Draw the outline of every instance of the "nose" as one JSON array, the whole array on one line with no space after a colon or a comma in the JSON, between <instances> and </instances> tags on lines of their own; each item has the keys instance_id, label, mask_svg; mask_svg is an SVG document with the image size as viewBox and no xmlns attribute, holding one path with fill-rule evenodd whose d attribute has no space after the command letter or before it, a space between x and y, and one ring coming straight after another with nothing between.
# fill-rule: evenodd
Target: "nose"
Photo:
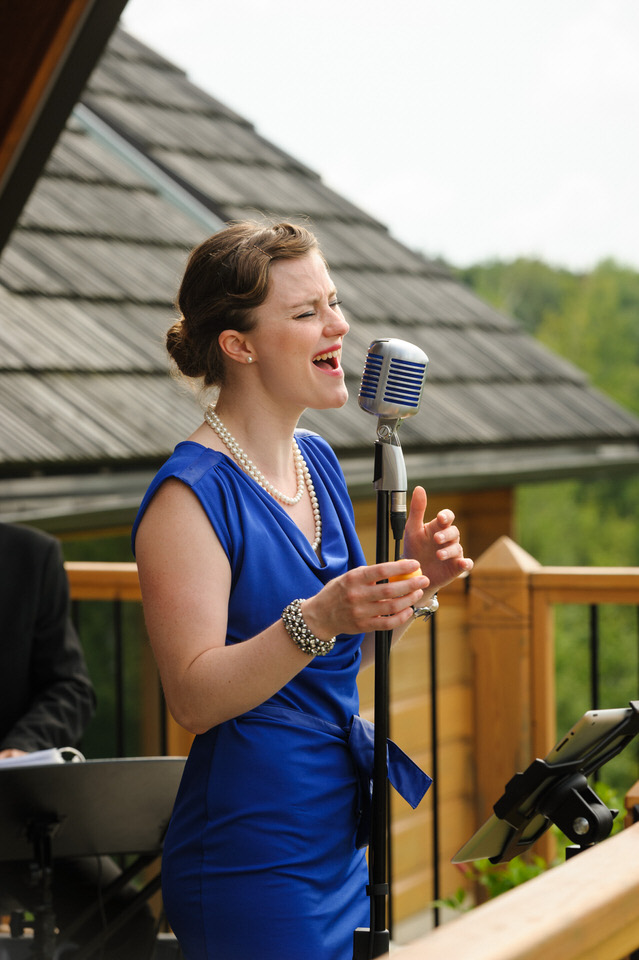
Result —
<instances>
[{"instance_id":1,"label":"nose","mask_svg":"<svg viewBox=\"0 0 639 960\"><path fill-rule=\"evenodd\" d=\"M338 305L333 307L329 307L325 319L325 333L335 336L344 337L348 332L350 328Z\"/></svg>"}]
</instances>

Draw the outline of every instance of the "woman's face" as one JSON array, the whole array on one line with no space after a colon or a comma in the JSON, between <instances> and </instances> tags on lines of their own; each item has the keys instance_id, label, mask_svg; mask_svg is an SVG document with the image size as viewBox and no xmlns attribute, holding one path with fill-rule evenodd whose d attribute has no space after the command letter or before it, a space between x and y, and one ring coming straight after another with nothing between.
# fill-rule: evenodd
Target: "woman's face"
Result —
<instances>
[{"instance_id":1,"label":"woman's face","mask_svg":"<svg viewBox=\"0 0 639 960\"><path fill-rule=\"evenodd\" d=\"M306 408L325 409L342 406L348 398L341 362L342 340L350 328L340 309L336 291L321 255L314 252L302 258L276 261L271 265L269 293L265 302L254 310L255 327L245 335L256 362L255 368L268 392L279 401L294 405L299 413Z\"/></svg>"}]
</instances>

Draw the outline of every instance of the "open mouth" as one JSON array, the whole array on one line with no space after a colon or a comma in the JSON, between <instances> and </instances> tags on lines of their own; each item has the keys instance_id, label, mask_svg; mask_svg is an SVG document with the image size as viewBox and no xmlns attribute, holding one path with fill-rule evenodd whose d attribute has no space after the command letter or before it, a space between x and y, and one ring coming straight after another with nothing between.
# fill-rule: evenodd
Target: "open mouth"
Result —
<instances>
[{"instance_id":1,"label":"open mouth","mask_svg":"<svg viewBox=\"0 0 639 960\"><path fill-rule=\"evenodd\" d=\"M339 366L340 349L336 349L316 356L313 360L314 365L321 369L328 370L337 370Z\"/></svg>"}]
</instances>

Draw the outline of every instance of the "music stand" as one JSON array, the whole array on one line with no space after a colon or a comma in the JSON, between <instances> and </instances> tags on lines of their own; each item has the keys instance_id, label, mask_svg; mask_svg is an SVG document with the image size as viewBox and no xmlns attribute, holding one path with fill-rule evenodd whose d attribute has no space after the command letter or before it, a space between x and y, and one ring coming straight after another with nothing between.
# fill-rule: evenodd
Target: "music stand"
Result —
<instances>
[{"instance_id":1,"label":"music stand","mask_svg":"<svg viewBox=\"0 0 639 960\"><path fill-rule=\"evenodd\" d=\"M103 893L102 901L108 900L129 880L159 856L186 758L154 757L147 758L113 759L0 768L0 861L33 861L39 880L41 903L35 913L33 953L34 960L52 960L56 946L55 921L51 898L55 859L98 856L136 855L138 859ZM75 960L83 960L102 944L160 887L159 873L120 916L106 925L101 934L74 955ZM73 933L87 919L84 913L68 928L57 945L68 942Z\"/></svg>"},{"instance_id":2,"label":"music stand","mask_svg":"<svg viewBox=\"0 0 639 960\"><path fill-rule=\"evenodd\" d=\"M591 846L609 836L617 811L610 811L588 784L586 778L623 750L639 731L639 701L630 701L629 707L621 710L588 711L566 736L561 739L545 759L535 759L524 772L517 773L508 783L502 796L493 807L494 813L452 859L453 864L486 858L493 864L506 862L530 848L553 823L576 845L567 851L567 856Z\"/></svg>"}]
</instances>

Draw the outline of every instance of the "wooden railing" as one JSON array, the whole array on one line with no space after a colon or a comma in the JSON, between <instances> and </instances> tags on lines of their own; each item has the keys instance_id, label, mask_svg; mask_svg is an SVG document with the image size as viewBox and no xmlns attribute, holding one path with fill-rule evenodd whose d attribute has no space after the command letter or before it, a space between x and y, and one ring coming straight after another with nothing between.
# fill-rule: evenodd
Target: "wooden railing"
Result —
<instances>
[{"instance_id":1,"label":"wooden railing","mask_svg":"<svg viewBox=\"0 0 639 960\"><path fill-rule=\"evenodd\" d=\"M503 536L477 562L471 578L469 595L468 626L474 665L474 695L477 826L486 819L513 773L526 769L533 758L545 756L556 740L555 703L555 653L553 608L555 604L639 604L639 568L583 568L543 567L508 538ZM547 859L551 853L549 835L535 847Z\"/></svg>"},{"instance_id":2,"label":"wooden railing","mask_svg":"<svg viewBox=\"0 0 639 960\"><path fill-rule=\"evenodd\" d=\"M65 566L69 582L72 600L94 600L109 601L118 600L141 601L141 596L137 568L135 562L67 562Z\"/></svg>"},{"instance_id":3,"label":"wooden railing","mask_svg":"<svg viewBox=\"0 0 639 960\"><path fill-rule=\"evenodd\" d=\"M480 557L468 582L458 581L444 592L438 622L440 661L437 682L437 703L431 701L429 681L435 666L426 662L428 643L416 628L393 654L393 737L426 769L431 769L432 750L440 751L439 802L433 808L434 794L427 795L425 811L410 811L402 801L394 800L394 887L397 918L401 921L427 909L436 895L452 896L463 881L449 862L453 853L492 812L492 807L515 772L526 769L534 757L546 755L555 740L555 705L553 607L555 603L639 603L639 569L597 568L544 568L506 537L501 539ZM140 601L136 564L132 563L70 563L66 564L73 600ZM166 752L182 755L188 751L190 736L168 718ZM436 812L440 821L441 856L433 874L442 880L439 891L432 878L433 826ZM535 852L550 860L553 852L549 832L535 846ZM369 677L362 685L363 710L370 706ZM573 956L620 959L622 954L584 953ZM437 744L431 742L434 713L439 716ZM472 956L442 949L438 956ZM150 653L148 673L158 683ZM534 953L512 953L512 958L541 956ZM493 960L502 955L486 953Z\"/></svg>"},{"instance_id":4,"label":"wooden railing","mask_svg":"<svg viewBox=\"0 0 639 960\"><path fill-rule=\"evenodd\" d=\"M454 920L400 951L402 960L554 960L621 960L639 945L639 823L613 837L580 853L576 857Z\"/></svg>"}]
</instances>

